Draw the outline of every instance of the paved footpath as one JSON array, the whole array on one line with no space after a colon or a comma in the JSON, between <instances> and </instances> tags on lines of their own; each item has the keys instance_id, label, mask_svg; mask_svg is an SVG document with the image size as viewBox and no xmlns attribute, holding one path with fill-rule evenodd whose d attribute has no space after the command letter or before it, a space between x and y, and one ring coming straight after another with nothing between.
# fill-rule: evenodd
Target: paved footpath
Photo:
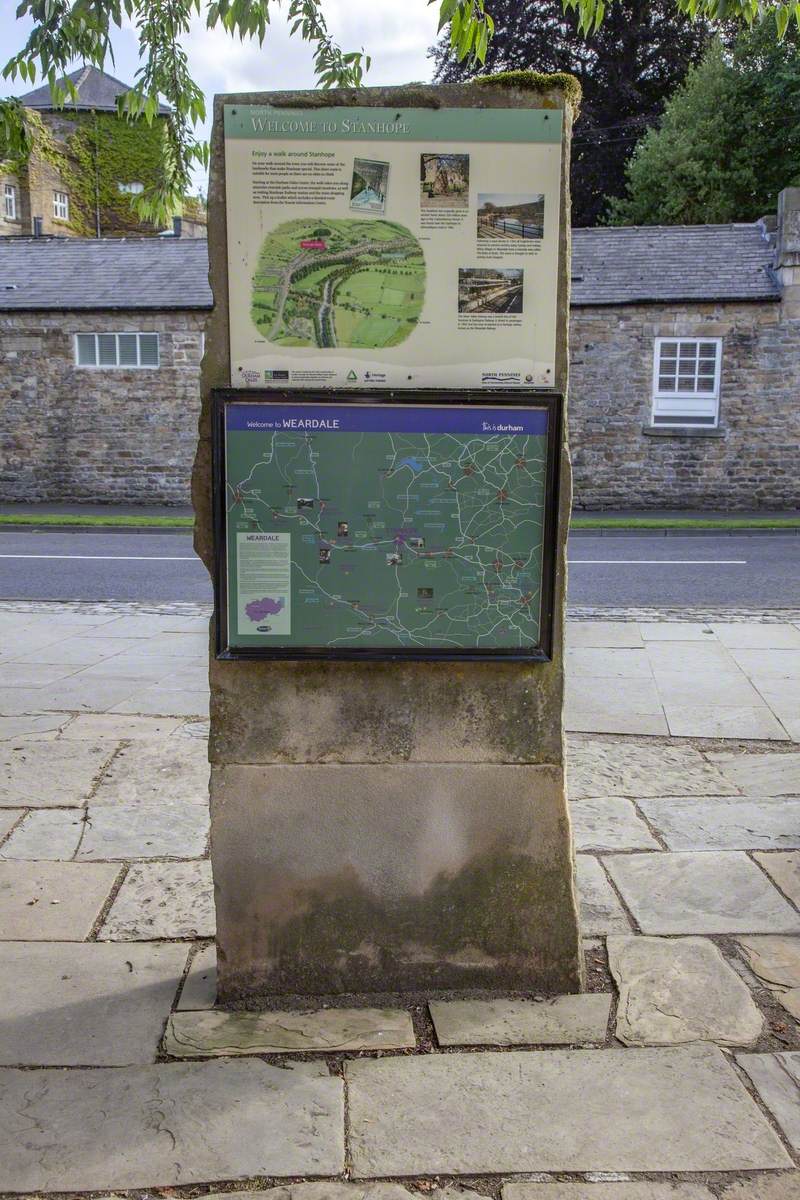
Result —
<instances>
[{"instance_id":1,"label":"paved footpath","mask_svg":"<svg viewBox=\"0 0 800 1200\"><path fill-rule=\"evenodd\" d=\"M800 758L797 692L800 630L794 621L717 620L709 613L684 624L635 613L637 620L576 621L570 632L569 781L590 990L579 996L541 998L529 995L349 998L287 1012L227 1013L214 1009L214 914L208 847L205 672L206 616L192 606L0 604L0 1194L121 1194L168 1188L171 1196L214 1196L243 1187L276 1200L407 1200L422 1193L443 1200L798 1200L800 1196Z\"/></svg>"}]
</instances>

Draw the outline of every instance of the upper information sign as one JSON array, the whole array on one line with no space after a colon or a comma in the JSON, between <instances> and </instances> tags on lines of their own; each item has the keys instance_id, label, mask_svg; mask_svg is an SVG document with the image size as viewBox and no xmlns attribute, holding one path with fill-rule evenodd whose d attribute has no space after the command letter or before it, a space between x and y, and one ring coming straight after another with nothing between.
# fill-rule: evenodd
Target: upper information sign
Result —
<instances>
[{"instance_id":1,"label":"upper information sign","mask_svg":"<svg viewBox=\"0 0 800 1200\"><path fill-rule=\"evenodd\" d=\"M554 386L562 115L559 110L326 108L293 110L229 104L224 108L232 387L346 388L362 387L533 388Z\"/></svg>"}]
</instances>

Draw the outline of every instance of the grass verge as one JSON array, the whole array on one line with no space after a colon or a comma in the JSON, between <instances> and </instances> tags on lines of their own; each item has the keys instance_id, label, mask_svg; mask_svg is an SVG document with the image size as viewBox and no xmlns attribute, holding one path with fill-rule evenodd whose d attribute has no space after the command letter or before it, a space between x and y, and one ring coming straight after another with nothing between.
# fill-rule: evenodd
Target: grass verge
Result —
<instances>
[{"instance_id":1,"label":"grass verge","mask_svg":"<svg viewBox=\"0 0 800 1200\"><path fill-rule=\"evenodd\" d=\"M571 529L654 529L675 528L720 530L743 529L800 529L800 518L793 517L745 518L637 518L625 518L584 517L580 516L572 518Z\"/></svg>"},{"instance_id":2,"label":"grass verge","mask_svg":"<svg viewBox=\"0 0 800 1200\"><path fill-rule=\"evenodd\" d=\"M142 516L63 514L21 514L0 514L0 525L26 526L81 527L124 527L145 528L174 527L192 529L195 520L191 517Z\"/></svg>"}]
</instances>

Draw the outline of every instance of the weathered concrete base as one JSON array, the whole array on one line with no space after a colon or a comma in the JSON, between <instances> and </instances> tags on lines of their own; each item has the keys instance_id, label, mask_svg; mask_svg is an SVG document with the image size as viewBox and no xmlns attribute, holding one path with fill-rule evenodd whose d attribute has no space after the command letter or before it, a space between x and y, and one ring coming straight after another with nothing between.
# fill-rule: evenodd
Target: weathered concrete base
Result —
<instances>
[{"instance_id":1,"label":"weathered concrete base","mask_svg":"<svg viewBox=\"0 0 800 1200\"><path fill-rule=\"evenodd\" d=\"M253 1005L270 995L483 987L568 992L580 989L581 968L561 770L554 767L447 764L361 765L307 765L297 766L215 766L212 779L212 839L218 924L219 1003Z\"/></svg>"}]
</instances>

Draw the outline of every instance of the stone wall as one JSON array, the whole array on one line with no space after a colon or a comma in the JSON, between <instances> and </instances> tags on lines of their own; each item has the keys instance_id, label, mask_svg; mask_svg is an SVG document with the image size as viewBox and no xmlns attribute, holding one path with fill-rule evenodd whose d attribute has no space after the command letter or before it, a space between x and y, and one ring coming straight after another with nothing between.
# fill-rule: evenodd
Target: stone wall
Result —
<instances>
[{"instance_id":1,"label":"stone wall","mask_svg":"<svg viewBox=\"0 0 800 1200\"><path fill-rule=\"evenodd\" d=\"M641 305L573 308L571 312L570 435L574 473L574 500L577 508L657 508L780 509L800 507L800 319L784 303L763 302L678 305ZM651 428L653 349L656 336L722 337L722 358L719 429L685 429Z\"/></svg>"},{"instance_id":2,"label":"stone wall","mask_svg":"<svg viewBox=\"0 0 800 1200\"><path fill-rule=\"evenodd\" d=\"M721 509L800 508L800 311L786 302L572 308L570 429L576 506L583 509L712 507ZM88 501L153 504L189 502L189 480L199 402L200 335L207 315L201 312L131 314L0 313L0 392L4 400L0 425L0 501ZM650 427L653 340L661 335L722 336L720 429L683 431ZM85 370L74 367L73 332L129 329L161 331L161 368L157 371Z\"/></svg>"},{"instance_id":3,"label":"stone wall","mask_svg":"<svg viewBox=\"0 0 800 1200\"><path fill-rule=\"evenodd\" d=\"M0 313L0 393L3 399L0 427L0 501L70 501L155 504L186 504L197 429L201 343L206 315L205 311L97 313L88 312ZM75 366L74 336L77 332L159 331L161 366L157 369L88 369Z\"/></svg>"}]
</instances>

